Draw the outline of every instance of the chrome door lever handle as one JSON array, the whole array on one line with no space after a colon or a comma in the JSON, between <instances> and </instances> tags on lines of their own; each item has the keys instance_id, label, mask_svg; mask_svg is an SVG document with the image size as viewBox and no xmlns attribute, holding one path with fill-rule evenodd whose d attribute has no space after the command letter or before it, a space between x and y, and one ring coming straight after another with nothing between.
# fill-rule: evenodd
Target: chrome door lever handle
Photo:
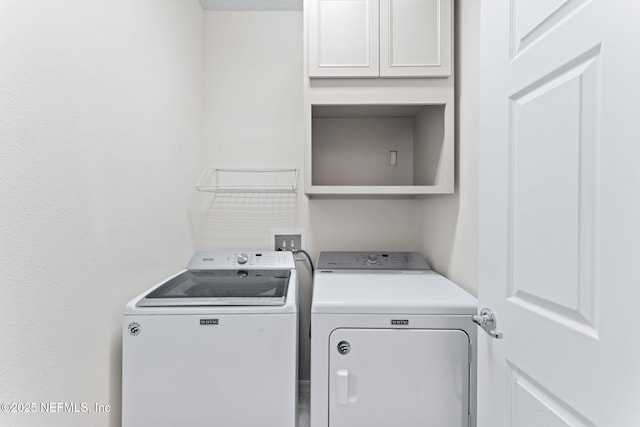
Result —
<instances>
[{"instance_id":1,"label":"chrome door lever handle","mask_svg":"<svg viewBox=\"0 0 640 427\"><path fill-rule=\"evenodd\" d=\"M488 334L492 337L498 339L503 339L503 334L495 331L497 324L494 314L488 308L483 308L479 315L472 315L472 321L478 325Z\"/></svg>"}]
</instances>

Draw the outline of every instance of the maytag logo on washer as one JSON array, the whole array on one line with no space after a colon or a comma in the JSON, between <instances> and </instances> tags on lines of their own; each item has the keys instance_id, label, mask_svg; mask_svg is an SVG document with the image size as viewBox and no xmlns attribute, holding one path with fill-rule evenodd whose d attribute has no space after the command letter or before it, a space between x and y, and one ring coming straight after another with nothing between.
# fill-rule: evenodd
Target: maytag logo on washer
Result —
<instances>
[{"instance_id":1,"label":"maytag logo on washer","mask_svg":"<svg viewBox=\"0 0 640 427\"><path fill-rule=\"evenodd\" d=\"M403 319L392 319L391 321L391 325L402 325L404 326L409 325L409 320Z\"/></svg>"},{"instance_id":2,"label":"maytag logo on washer","mask_svg":"<svg viewBox=\"0 0 640 427\"><path fill-rule=\"evenodd\" d=\"M141 331L141 327L139 323L133 322L128 325L128 329L129 333L133 336L135 336L139 335Z\"/></svg>"},{"instance_id":3,"label":"maytag logo on washer","mask_svg":"<svg viewBox=\"0 0 640 427\"><path fill-rule=\"evenodd\" d=\"M219 319L215 318L216 319L200 319L200 325L218 325L219 323Z\"/></svg>"}]
</instances>

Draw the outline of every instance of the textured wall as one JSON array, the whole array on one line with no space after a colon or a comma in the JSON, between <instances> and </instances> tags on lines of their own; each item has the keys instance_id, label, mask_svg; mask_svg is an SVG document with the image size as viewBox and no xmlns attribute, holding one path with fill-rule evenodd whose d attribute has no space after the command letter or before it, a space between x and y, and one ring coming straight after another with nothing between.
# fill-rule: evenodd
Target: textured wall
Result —
<instances>
[{"instance_id":1,"label":"textured wall","mask_svg":"<svg viewBox=\"0 0 640 427\"><path fill-rule=\"evenodd\" d=\"M111 405L111 413L55 413L17 414L0 412L1 426L116 426L120 424L121 314L127 300L185 264L194 251L187 209L198 173L202 130L202 10L198 1L153 0L67 1L62 2L2 0L0 6L0 226L0 402L73 403L65 409L83 410L82 402L92 411L95 404Z\"/></svg>"}]
</instances>

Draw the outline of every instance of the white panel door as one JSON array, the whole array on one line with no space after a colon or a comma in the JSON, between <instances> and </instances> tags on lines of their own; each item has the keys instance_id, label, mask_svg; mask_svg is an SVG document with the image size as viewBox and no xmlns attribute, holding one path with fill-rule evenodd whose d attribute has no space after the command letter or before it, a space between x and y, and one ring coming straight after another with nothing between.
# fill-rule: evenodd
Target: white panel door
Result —
<instances>
[{"instance_id":1,"label":"white panel door","mask_svg":"<svg viewBox=\"0 0 640 427\"><path fill-rule=\"evenodd\" d=\"M314 77L379 77L379 26L378 19L379 5L378 0L311 0L307 3L309 7L309 76Z\"/></svg>"},{"instance_id":2,"label":"white panel door","mask_svg":"<svg viewBox=\"0 0 640 427\"><path fill-rule=\"evenodd\" d=\"M452 52L452 31L453 25L452 0L380 0L380 77L412 77L447 76L451 74Z\"/></svg>"},{"instance_id":3,"label":"white panel door","mask_svg":"<svg viewBox=\"0 0 640 427\"><path fill-rule=\"evenodd\" d=\"M469 419L469 338L462 330L363 329L337 329L330 335L329 360L329 427L408 427L427 426L466 427Z\"/></svg>"},{"instance_id":4,"label":"white panel door","mask_svg":"<svg viewBox=\"0 0 640 427\"><path fill-rule=\"evenodd\" d=\"M637 314L640 301L640 270L637 265L640 254L640 79L640 57L636 41L640 38L640 2L592 0L494 0L482 2L481 45L481 136L479 152L480 225L479 305L489 307L496 316L502 341L479 333L478 427L534 426L606 426L629 427L640 426L640 340L637 336Z\"/></svg>"}]
</instances>

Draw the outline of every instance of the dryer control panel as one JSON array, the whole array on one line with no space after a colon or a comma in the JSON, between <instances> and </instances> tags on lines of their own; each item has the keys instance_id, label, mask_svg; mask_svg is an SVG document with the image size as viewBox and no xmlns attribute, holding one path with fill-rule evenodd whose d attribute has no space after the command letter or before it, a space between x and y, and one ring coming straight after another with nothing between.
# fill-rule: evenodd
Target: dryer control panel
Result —
<instances>
[{"instance_id":1,"label":"dryer control panel","mask_svg":"<svg viewBox=\"0 0 640 427\"><path fill-rule=\"evenodd\" d=\"M321 252L319 257L317 266L318 270L342 270L401 271L420 271L431 270L424 257L419 252Z\"/></svg>"}]
</instances>

